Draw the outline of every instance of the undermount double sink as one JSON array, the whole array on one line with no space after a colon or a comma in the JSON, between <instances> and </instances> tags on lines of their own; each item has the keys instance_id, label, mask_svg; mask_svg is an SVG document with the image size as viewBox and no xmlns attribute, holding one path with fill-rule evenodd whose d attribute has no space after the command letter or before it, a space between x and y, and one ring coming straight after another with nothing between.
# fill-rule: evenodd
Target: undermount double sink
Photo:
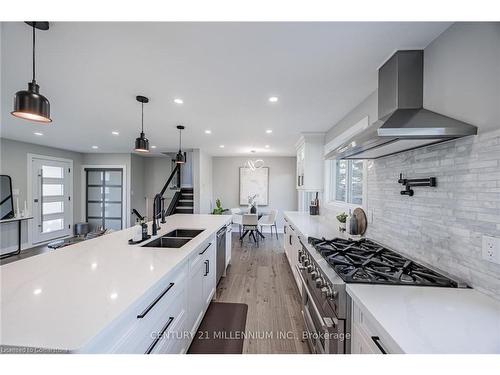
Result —
<instances>
[{"instance_id":1,"label":"undermount double sink","mask_svg":"<svg viewBox=\"0 0 500 375\"><path fill-rule=\"evenodd\" d=\"M203 229L176 229L140 247L172 248L180 248L186 244L202 232L205 230Z\"/></svg>"}]
</instances>

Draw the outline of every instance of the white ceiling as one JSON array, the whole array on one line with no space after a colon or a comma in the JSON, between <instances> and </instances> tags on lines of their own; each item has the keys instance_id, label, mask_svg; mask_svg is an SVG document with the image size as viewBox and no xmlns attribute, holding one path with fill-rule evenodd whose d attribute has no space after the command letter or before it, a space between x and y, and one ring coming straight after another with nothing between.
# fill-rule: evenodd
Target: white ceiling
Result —
<instances>
[{"instance_id":1,"label":"white ceiling","mask_svg":"<svg viewBox=\"0 0 500 375\"><path fill-rule=\"evenodd\" d=\"M83 152L130 152L140 130L140 105L134 99L139 94L150 97L150 103L145 106L145 132L156 152L174 150L178 144L177 123L186 125L182 144L187 148L201 148L213 155L244 155L254 148L260 155L292 155L300 131L326 131L377 87L377 69L396 49L423 48L448 27L450 23L113 23L51 23L50 31L37 33L37 79L42 93L50 100L52 124L42 125L15 118L10 115L14 92L26 88L31 76L31 35L29 27L22 22L2 24L1 79L1 103L2 137ZM274 95L279 97L278 103L268 103L268 97ZM185 101L181 106L172 102L177 96ZM119 137L111 135L112 130L120 131ZM204 129L211 129L212 135L205 135ZM44 136L34 136L36 131L43 132ZM273 134L266 134L265 129L273 129Z\"/></svg>"}]
</instances>

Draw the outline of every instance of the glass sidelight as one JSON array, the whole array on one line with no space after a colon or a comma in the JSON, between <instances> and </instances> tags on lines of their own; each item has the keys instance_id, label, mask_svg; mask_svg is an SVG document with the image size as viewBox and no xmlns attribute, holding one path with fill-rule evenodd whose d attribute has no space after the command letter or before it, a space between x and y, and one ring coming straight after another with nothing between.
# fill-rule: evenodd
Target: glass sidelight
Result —
<instances>
[{"instance_id":1,"label":"glass sidelight","mask_svg":"<svg viewBox=\"0 0 500 375\"><path fill-rule=\"evenodd\" d=\"M104 169L86 168L86 219L90 226L91 230L102 228L107 229L119 230L123 228L123 173L122 169Z\"/></svg>"}]
</instances>

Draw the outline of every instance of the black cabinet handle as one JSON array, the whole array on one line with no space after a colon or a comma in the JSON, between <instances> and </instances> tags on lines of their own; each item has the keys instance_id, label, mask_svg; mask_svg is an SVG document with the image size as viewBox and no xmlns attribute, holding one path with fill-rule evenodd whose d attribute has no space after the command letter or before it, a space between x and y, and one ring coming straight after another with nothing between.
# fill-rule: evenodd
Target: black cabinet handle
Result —
<instances>
[{"instance_id":1,"label":"black cabinet handle","mask_svg":"<svg viewBox=\"0 0 500 375\"><path fill-rule=\"evenodd\" d=\"M387 354L387 353L384 349L380 343L380 338L377 336L371 336L372 341L373 341L378 348L382 354Z\"/></svg>"},{"instance_id":2,"label":"black cabinet handle","mask_svg":"<svg viewBox=\"0 0 500 375\"><path fill-rule=\"evenodd\" d=\"M292 237L293 236L289 235L289 244L291 247L292 243Z\"/></svg>"},{"instance_id":3,"label":"black cabinet handle","mask_svg":"<svg viewBox=\"0 0 500 375\"><path fill-rule=\"evenodd\" d=\"M294 231L296 230L292 227L294 226L289 225L290 229L293 231Z\"/></svg>"},{"instance_id":4,"label":"black cabinet handle","mask_svg":"<svg viewBox=\"0 0 500 375\"><path fill-rule=\"evenodd\" d=\"M210 272L209 260L207 260L206 263L206 272L205 276L209 274Z\"/></svg>"},{"instance_id":5,"label":"black cabinet handle","mask_svg":"<svg viewBox=\"0 0 500 375\"><path fill-rule=\"evenodd\" d=\"M148 313L158 302L174 285L174 283L169 283L168 287L148 306L145 310L138 315L137 316L138 319L144 318Z\"/></svg>"},{"instance_id":6,"label":"black cabinet handle","mask_svg":"<svg viewBox=\"0 0 500 375\"><path fill-rule=\"evenodd\" d=\"M153 342L149 347L145 353L146 354L150 354L154 348L157 344L173 321L174 319L174 317L169 317L169 318L167 322L163 328L161 330L158 335Z\"/></svg>"},{"instance_id":7,"label":"black cabinet handle","mask_svg":"<svg viewBox=\"0 0 500 375\"><path fill-rule=\"evenodd\" d=\"M200 255L204 254L209 247L210 247L212 243L209 243L207 247L201 252L198 254Z\"/></svg>"}]
</instances>

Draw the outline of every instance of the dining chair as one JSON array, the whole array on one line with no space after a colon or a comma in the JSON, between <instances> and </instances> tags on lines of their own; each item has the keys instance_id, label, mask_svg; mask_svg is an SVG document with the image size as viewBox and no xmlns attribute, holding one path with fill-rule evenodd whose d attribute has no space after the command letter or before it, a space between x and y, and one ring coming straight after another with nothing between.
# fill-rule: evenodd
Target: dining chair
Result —
<instances>
[{"instance_id":1,"label":"dining chair","mask_svg":"<svg viewBox=\"0 0 500 375\"><path fill-rule=\"evenodd\" d=\"M250 235L259 247L259 235L256 236L255 233L258 229L258 216L255 214L243 214L242 217L242 221L243 233L241 237L240 235L240 242L243 242L244 237L245 237L248 233L249 237Z\"/></svg>"},{"instance_id":2,"label":"dining chair","mask_svg":"<svg viewBox=\"0 0 500 375\"><path fill-rule=\"evenodd\" d=\"M263 231L263 227L270 227L271 234L271 238L273 234L273 227L275 228L276 238L278 239L277 227L276 220L278 212L278 210L276 209L272 209L268 215L264 215L259 219L258 224L261 228L261 232Z\"/></svg>"},{"instance_id":3,"label":"dining chair","mask_svg":"<svg viewBox=\"0 0 500 375\"><path fill-rule=\"evenodd\" d=\"M230 209L232 216L232 222L233 224L237 224L239 229L239 234L241 238L242 232L242 221L243 217L242 212L240 208L232 208Z\"/></svg>"}]
</instances>

